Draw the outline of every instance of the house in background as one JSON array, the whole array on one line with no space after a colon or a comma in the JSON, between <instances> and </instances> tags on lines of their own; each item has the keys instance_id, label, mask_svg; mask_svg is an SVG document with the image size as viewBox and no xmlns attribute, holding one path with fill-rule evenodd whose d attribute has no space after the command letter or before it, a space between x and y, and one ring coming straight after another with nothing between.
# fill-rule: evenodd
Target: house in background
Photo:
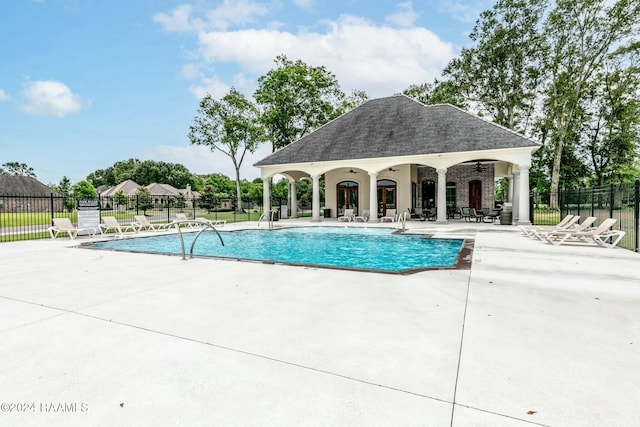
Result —
<instances>
[{"instance_id":1,"label":"house in background","mask_svg":"<svg viewBox=\"0 0 640 427\"><path fill-rule=\"evenodd\" d=\"M333 217L340 216L346 208L353 208L357 213L365 210L383 217L388 208L401 212L416 208L437 208L437 222L447 223L447 207L494 208L494 183L496 178L507 177L509 184L508 202L512 204L514 220L519 224L530 224L529 211L529 172L532 154L542 145L522 135L450 105L424 105L403 95L371 100L343 115L253 165L260 168L263 181L264 206L270 206L269 182L276 175L285 176L290 182L291 215L295 216L297 210L296 181L309 178L313 184L312 219L320 221L319 183L322 178L325 183L325 207L330 209Z\"/></svg>"},{"instance_id":2,"label":"house in background","mask_svg":"<svg viewBox=\"0 0 640 427\"><path fill-rule=\"evenodd\" d=\"M24 176L0 175L0 212L14 213L31 212L49 212L53 209L54 212L60 212L64 210L64 201L60 194L36 179L32 177Z\"/></svg>"},{"instance_id":3,"label":"house in background","mask_svg":"<svg viewBox=\"0 0 640 427\"><path fill-rule=\"evenodd\" d=\"M186 207L190 208L193 207L193 201L199 197L199 193L192 190L189 184L185 189L178 189L168 184L153 183L146 186L150 194L155 208L162 208L168 201L180 197L184 197ZM115 195L118 191L122 190L124 194L130 197L134 197L141 186L132 180L127 180L115 186L105 189L99 193L101 199L102 207L106 209L113 205L112 200Z\"/></svg>"}]
</instances>

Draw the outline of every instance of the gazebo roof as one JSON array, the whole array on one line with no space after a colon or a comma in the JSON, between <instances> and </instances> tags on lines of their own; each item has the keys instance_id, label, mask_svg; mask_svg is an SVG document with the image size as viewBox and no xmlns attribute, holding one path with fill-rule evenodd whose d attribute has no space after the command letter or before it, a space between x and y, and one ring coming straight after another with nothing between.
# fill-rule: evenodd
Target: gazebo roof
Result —
<instances>
[{"instance_id":1,"label":"gazebo roof","mask_svg":"<svg viewBox=\"0 0 640 427\"><path fill-rule=\"evenodd\" d=\"M257 167L283 164L405 156L477 151L513 148L539 147L540 144L516 132L490 122L449 104L425 105L403 95L399 95L369 101L343 115L256 163Z\"/></svg>"}]
</instances>

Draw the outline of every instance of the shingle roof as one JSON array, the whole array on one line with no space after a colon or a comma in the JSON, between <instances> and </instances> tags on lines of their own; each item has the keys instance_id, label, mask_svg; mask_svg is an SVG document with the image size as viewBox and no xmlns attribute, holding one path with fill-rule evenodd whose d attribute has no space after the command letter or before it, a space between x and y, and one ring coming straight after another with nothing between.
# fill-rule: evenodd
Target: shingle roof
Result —
<instances>
[{"instance_id":1,"label":"shingle roof","mask_svg":"<svg viewBox=\"0 0 640 427\"><path fill-rule=\"evenodd\" d=\"M48 196L52 194L59 197L58 193L49 187L32 177L24 176L0 175L0 194L9 195L27 195Z\"/></svg>"},{"instance_id":2,"label":"shingle roof","mask_svg":"<svg viewBox=\"0 0 640 427\"><path fill-rule=\"evenodd\" d=\"M256 163L255 167L281 164L418 155L527 147L539 147L538 143L504 127L492 123L451 105L446 104L426 106L403 95L371 100Z\"/></svg>"},{"instance_id":3,"label":"shingle roof","mask_svg":"<svg viewBox=\"0 0 640 427\"><path fill-rule=\"evenodd\" d=\"M133 181L128 179L115 186L108 189L100 194L103 197L113 197L119 190L123 191L125 195L131 196L136 194L136 192L140 186Z\"/></svg>"}]
</instances>

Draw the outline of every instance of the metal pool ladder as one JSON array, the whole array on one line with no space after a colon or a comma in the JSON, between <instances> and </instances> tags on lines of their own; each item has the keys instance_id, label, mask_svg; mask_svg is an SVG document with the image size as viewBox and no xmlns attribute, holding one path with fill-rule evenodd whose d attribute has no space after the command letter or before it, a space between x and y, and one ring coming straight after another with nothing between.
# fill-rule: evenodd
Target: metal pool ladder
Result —
<instances>
[{"instance_id":1,"label":"metal pool ladder","mask_svg":"<svg viewBox=\"0 0 640 427\"><path fill-rule=\"evenodd\" d=\"M260 217L258 223L258 229L260 226L260 224L262 220L264 220L268 222L269 230L273 230L274 226L273 224L276 211L270 210L268 211L263 212L263 213Z\"/></svg>"},{"instance_id":2,"label":"metal pool ladder","mask_svg":"<svg viewBox=\"0 0 640 427\"><path fill-rule=\"evenodd\" d=\"M185 248L184 241L180 225L182 224L195 225L204 225L203 229L199 230L191 245L189 253L189 258L193 258L193 252L194 246L198 238L205 230L210 229L214 231L218 236L223 247L224 246L224 242L220 234L217 230L211 223L203 221L197 220L184 220L180 221L174 221L172 224L176 226L181 241L182 259L186 260Z\"/></svg>"}]
</instances>

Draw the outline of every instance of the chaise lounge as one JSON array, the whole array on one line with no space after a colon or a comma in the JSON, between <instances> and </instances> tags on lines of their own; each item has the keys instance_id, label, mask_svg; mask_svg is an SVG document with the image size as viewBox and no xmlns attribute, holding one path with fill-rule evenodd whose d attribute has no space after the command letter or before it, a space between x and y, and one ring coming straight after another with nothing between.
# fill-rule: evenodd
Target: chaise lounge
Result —
<instances>
[{"instance_id":1,"label":"chaise lounge","mask_svg":"<svg viewBox=\"0 0 640 427\"><path fill-rule=\"evenodd\" d=\"M94 237L98 230L91 228L78 228L74 226L71 222L69 218L53 218L53 225L47 229L52 239L56 239L59 233L67 233L71 240L75 239L79 233L88 233L92 237Z\"/></svg>"}]
</instances>

